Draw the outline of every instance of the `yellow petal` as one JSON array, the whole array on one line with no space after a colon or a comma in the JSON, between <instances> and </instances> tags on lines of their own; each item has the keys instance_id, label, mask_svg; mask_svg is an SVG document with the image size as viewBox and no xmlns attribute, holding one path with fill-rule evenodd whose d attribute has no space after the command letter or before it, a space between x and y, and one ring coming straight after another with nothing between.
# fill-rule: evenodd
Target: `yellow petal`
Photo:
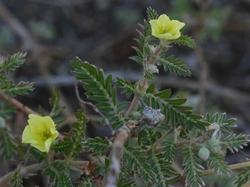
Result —
<instances>
[{"instance_id":1,"label":"yellow petal","mask_svg":"<svg viewBox=\"0 0 250 187\"><path fill-rule=\"evenodd\" d=\"M56 126L54 122L50 116L45 116L44 118L43 116L43 121L47 126L48 127L54 127L55 129Z\"/></svg>"},{"instance_id":2,"label":"yellow petal","mask_svg":"<svg viewBox=\"0 0 250 187\"><path fill-rule=\"evenodd\" d=\"M41 151L42 152L47 152L46 148L44 144L39 144L41 143L37 144L32 144L30 145Z\"/></svg>"},{"instance_id":3,"label":"yellow petal","mask_svg":"<svg viewBox=\"0 0 250 187\"><path fill-rule=\"evenodd\" d=\"M159 34L158 33L157 38L168 40L172 40L173 36L169 33L165 33L161 34Z\"/></svg>"},{"instance_id":4,"label":"yellow petal","mask_svg":"<svg viewBox=\"0 0 250 187\"><path fill-rule=\"evenodd\" d=\"M180 31L185 25L186 24L177 20L172 20L171 22L173 30L173 32L176 31Z\"/></svg>"},{"instance_id":5,"label":"yellow petal","mask_svg":"<svg viewBox=\"0 0 250 187\"><path fill-rule=\"evenodd\" d=\"M168 16L165 14L163 14L159 16L158 20L158 24L163 25L167 25L168 24L170 20Z\"/></svg>"},{"instance_id":6,"label":"yellow petal","mask_svg":"<svg viewBox=\"0 0 250 187\"><path fill-rule=\"evenodd\" d=\"M50 138L46 140L44 145L46 153L47 152L49 152L50 147L52 143L54 140L54 138Z\"/></svg>"},{"instance_id":7,"label":"yellow petal","mask_svg":"<svg viewBox=\"0 0 250 187\"><path fill-rule=\"evenodd\" d=\"M153 35L159 32L159 28L158 25L157 20L150 20L150 23L152 31L152 35Z\"/></svg>"},{"instance_id":8,"label":"yellow petal","mask_svg":"<svg viewBox=\"0 0 250 187\"><path fill-rule=\"evenodd\" d=\"M22 142L24 143L28 143L32 146L43 152L48 152L53 141L57 138L59 134L57 130L56 131L56 126L50 116L41 116L33 114L29 115L28 123L23 132L22 138Z\"/></svg>"},{"instance_id":9,"label":"yellow petal","mask_svg":"<svg viewBox=\"0 0 250 187\"><path fill-rule=\"evenodd\" d=\"M43 131L44 127L44 122L43 117L35 114L30 114L29 117L28 122L28 126L29 124L32 133L38 133Z\"/></svg>"},{"instance_id":10,"label":"yellow petal","mask_svg":"<svg viewBox=\"0 0 250 187\"><path fill-rule=\"evenodd\" d=\"M22 136L22 143L31 143L32 138L33 139L30 127L28 126L27 125L24 129Z\"/></svg>"},{"instance_id":11,"label":"yellow petal","mask_svg":"<svg viewBox=\"0 0 250 187\"><path fill-rule=\"evenodd\" d=\"M161 15L160 15L158 19L150 20L149 22L151 27L152 35L157 38L164 40L173 40L178 38L181 36L181 32L180 31L185 25L185 24L177 20L170 20L168 16L165 14Z\"/></svg>"}]
</instances>

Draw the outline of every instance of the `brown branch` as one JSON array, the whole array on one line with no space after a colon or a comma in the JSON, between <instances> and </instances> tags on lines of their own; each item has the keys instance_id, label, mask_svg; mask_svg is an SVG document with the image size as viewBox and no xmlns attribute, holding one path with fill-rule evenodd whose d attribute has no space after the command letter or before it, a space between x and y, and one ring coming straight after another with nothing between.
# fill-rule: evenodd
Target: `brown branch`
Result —
<instances>
[{"instance_id":1,"label":"brown branch","mask_svg":"<svg viewBox=\"0 0 250 187\"><path fill-rule=\"evenodd\" d=\"M115 136L114 141L112 146L111 161L110 167L107 179L106 180L106 187L116 187L117 180L118 180L121 168L121 161L123 154L124 149L124 145L131 134L131 131L136 127L136 123L133 121L129 121L128 123L119 129Z\"/></svg>"},{"instance_id":2,"label":"brown branch","mask_svg":"<svg viewBox=\"0 0 250 187\"><path fill-rule=\"evenodd\" d=\"M25 114L29 115L27 114L36 113L33 110L23 104L17 100L6 95L7 94L1 93L0 94L0 98L1 100L5 100L7 102L16 109L19 110Z\"/></svg>"}]
</instances>

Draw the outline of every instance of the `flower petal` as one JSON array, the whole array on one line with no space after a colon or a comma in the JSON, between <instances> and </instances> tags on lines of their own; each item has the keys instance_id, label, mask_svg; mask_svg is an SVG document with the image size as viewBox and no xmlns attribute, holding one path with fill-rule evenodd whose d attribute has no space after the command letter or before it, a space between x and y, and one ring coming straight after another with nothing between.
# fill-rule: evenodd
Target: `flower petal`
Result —
<instances>
[{"instance_id":1,"label":"flower petal","mask_svg":"<svg viewBox=\"0 0 250 187\"><path fill-rule=\"evenodd\" d=\"M35 114L30 114L29 117L28 122L28 126L29 124L32 133L39 133L43 131L44 127L44 122L43 117Z\"/></svg>"},{"instance_id":2,"label":"flower petal","mask_svg":"<svg viewBox=\"0 0 250 187\"><path fill-rule=\"evenodd\" d=\"M43 152L48 152L53 141L57 138L59 134L57 130L56 131L56 126L54 122L51 118L50 116L41 116L34 114L30 114L29 116L28 123L23 132L22 138L22 142L24 143L28 143L32 146Z\"/></svg>"},{"instance_id":3,"label":"flower petal","mask_svg":"<svg viewBox=\"0 0 250 187\"><path fill-rule=\"evenodd\" d=\"M50 138L46 140L44 144L45 150L47 152L49 152L50 147L52 143L54 140L54 138Z\"/></svg>"},{"instance_id":4,"label":"flower petal","mask_svg":"<svg viewBox=\"0 0 250 187\"><path fill-rule=\"evenodd\" d=\"M185 25L185 23L183 23L177 20L170 20L168 16L165 14L163 14L159 16L158 19L154 19L149 21L149 22L151 26L152 35L157 38L164 40L173 40L178 38L181 36L181 32L180 31Z\"/></svg>"},{"instance_id":5,"label":"flower petal","mask_svg":"<svg viewBox=\"0 0 250 187\"><path fill-rule=\"evenodd\" d=\"M158 24L161 25L167 25L168 24L170 20L168 16L165 14L163 14L159 16L158 20Z\"/></svg>"},{"instance_id":6,"label":"flower petal","mask_svg":"<svg viewBox=\"0 0 250 187\"><path fill-rule=\"evenodd\" d=\"M48 152L46 149L45 145L43 144L39 144L41 143L37 144L32 144L30 145L41 151L42 152Z\"/></svg>"},{"instance_id":7,"label":"flower petal","mask_svg":"<svg viewBox=\"0 0 250 187\"><path fill-rule=\"evenodd\" d=\"M31 143L31 141L33 138L31 131L30 126L26 126L24 129L22 136L22 143Z\"/></svg>"}]
</instances>

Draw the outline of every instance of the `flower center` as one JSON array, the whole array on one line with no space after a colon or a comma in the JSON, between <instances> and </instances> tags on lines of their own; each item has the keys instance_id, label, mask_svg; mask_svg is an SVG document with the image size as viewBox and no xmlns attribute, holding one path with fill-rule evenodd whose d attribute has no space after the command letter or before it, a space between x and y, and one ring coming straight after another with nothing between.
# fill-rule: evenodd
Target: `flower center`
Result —
<instances>
[{"instance_id":1,"label":"flower center","mask_svg":"<svg viewBox=\"0 0 250 187\"><path fill-rule=\"evenodd\" d=\"M47 130L43 132L43 135L42 135L45 140L51 137L52 134L51 133L49 130Z\"/></svg>"},{"instance_id":2,"label":"flower center","mask_svg":"<svg viewBox=\"0 0 250 187\"><path fill-rule=\"evenodd\" d=\"M169 32L171 28L167 25L160 25L159 32L160 30L160 34L163 34Z\"/></svg>"}]
</instances>

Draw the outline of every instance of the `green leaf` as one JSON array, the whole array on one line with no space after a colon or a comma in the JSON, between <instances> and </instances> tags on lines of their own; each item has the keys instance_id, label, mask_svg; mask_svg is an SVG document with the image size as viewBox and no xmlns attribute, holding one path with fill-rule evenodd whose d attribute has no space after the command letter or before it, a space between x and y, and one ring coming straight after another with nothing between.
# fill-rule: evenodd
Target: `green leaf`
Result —
<instances>
[{"instance_id":1,"label":"green leaf","mask_svg":"<svg viewBox=\"0 0 250 187\"><path fill-rule=\"evenodd\" d=\"M96 155L97 155L101 156L106 154L108 149L110 146L110 142L106 139L100 137L96 137L94 138L89 138L84 142L83 143L83 147L84 147L86 151L92 152Z\"/></svg>"},{"instance_id":2,"label":"green leaf","mask_svg":"<svg viewBox=\"0 0 250 187\"><path fill-rule=\"evenodd\" d=\"M200 187L205 185L204 182L201 177L200 174L203 169L203 168L198 162L198 157L197 159L192 151L192 147L190 146L186 147L185 147L183 151L184 159L183 163L185 175L186 175L186 184L187 186L196 187Z\"/></svg>"},{"instance_id":3,"label":"green leaf","mask_svg":"<svg viewBox=\"0 0 250 187\"><path fill-rule=\"evenodd\" d=\"M206 113L205 119L212 124L213 123L215 123L219 125L222 130L224 129L229 130L234 127L236 126L236 119L234 118L228 118L226 114L227 113L214 113L212 114L208 113L207 115Z\"/></svg>"},{"instance_id":4,"label":"green leaf","mask_svg":"<svg viewBox=\"0 0 250 187\"><path fill-rule=\"evenodd\" d=\"M55 146L55 150L65 154L66 155L70 157L77 157L80 153L82 149L82 141L83 141L85 137L86 127L86 117L84 113L82 112L77 112L76 117L77 115L77 122L75 122L72 126L72 128L69 133L69 136L64 138L63 140L58 142Z\"/></svg>"},{"instance_id":5,"label":"green leaf","mask_svg":"<svg viewBox=\"0 0 250 187\"><path fill-rule=\"evenodd\" d=\"M166 94L162 94L165 92L161 91L157 93L156 94L147 92L144 96L144 99L146 103L154 108L160 108L162 112L165 116L167 122L173 124L181 125L185 127L191 129L193 128L206 129L204 128L210 124L204 120L203 120L201 116L193 113L191 107L183 105L185 103L185 99L173 99L169 98L169 92L167 89Z\"/></svg>"},{"instance_id":6,"label":"green leaf","mask_svg":"<svg viewBox=\"0 0 250 187\"><path fill-rule=\"evenodd\" d=\"M181 45L186 46L190 48L195 48L196 46L195 41L190 37L185 35L181 35L177 40L174 40L174 43L178 44L176 45Z\"/></svg>"},{"instance_id":7,"label":"green leaf","mask_svg":"<svg viewBox=\"0 0 250 187\"><path fill-rule=\"evenodd\" d=\"M47 166L44 170L44 174L48 176L49 176L50 184L54 187L73 187L73 185L70 178L69 174L69 170L66 163L61 161L54 161L53 163Z\"/></svg>"},{"instance_id":8,"label":"green leaf","mask_svg":"<svg viewBox=\"0 0 250 187\"><path fill-rule=\"evenodd\" d=\"M22 176L19 169L17 169L13 174L11 177L10 182L10 187L24 187L23 185L23 181Z\"/></svg>"},{"instance_id":9,"label":"green leaf","mask_svg":"<svg viewBox=\"0 0 250 187\"><path fill-rule=\"evenodd\" d=\"M138 31L137 29L138 36L135 40L137 44L137 46L135 46L131 47L135 50L136 55L129 58L132 60L141 65L145 65L144 64L150 54L149 41L149 40L151 36L151 30L148 22L146 21L145 20L143 25L139 25L140 27ZM152 12L151 12L152 14L154 13Z\"/></svg>"},{"instance_id":10,"label":"green leaf","mask_svg":"<svg viewBox=\"0 0 250 187\"><path fill-rule=\"evenodd\" d=\"M118 88L122 89L122 91L127 95L125 96L129 97L134 93L136 88L134 87L136 86L131 83L125 80L118 78L117 79L116 84Z\"/></svg>"},{"instance_id":11,"label":"green leaf","mask_svg":"<svg viewBox=\"0 0 250 187\"><path fill-rule=\"evenodd\" d=\"M9 159L15 156L16 150L16 146L13 139L10 134L6 128L1 128L0 131L0 153L3 158L8 159Z\"/></svg>"},{"instance_id":12,"label":"green leaf","mask_svg":"<svg viewBox=\"0 0 250 187\"><path fill-rule=\"evenodd\" d=\"M145 129L141 131L140 131L138 135L138 143L143 146L143 145L146 146L152 145L161 135L159 132L155 131L155 129Z\"/></svg>"},{"instance_id":13,"label":"green leaf","mask_svg":"<svg viewBox=\"0 0 250 187\"><path fill-rule=\"evenodd\" d=\"M213 153L211 153L208 161L209 165L213 168L217 175L230 175L231 173L231 171L227 164L224 161L224 157L221 155Z\"/></svg>"},{"instance_id":14,"label":"green leaf","mask_svg":"<svg viewBox=\"0 0 250 187\"><path fill-rule=\"evenodd\" d=\"M169 162L173 161L175 157L176 149L176 147L173 140L169 139L165 139L167 140L164 140L163 144L162 147L163 145L163 150L162 154L163 154L165 160Z\"/></svg>"},{"instance_id":15,"label":"green leaf","mask_svg":"<svg viewBox=\"0 0 250 187\"><path fill-rule=\"evenodd\" d=\"M13 83L13 81L9 80L8 77L8 73L15 70L23 64L25 59L26 54L24 53L17 53L13 55L6 58L7 59L0 60L0 91L10 95L13 96L20 95L24 95L32 91L33 91L33 84L31 83L25 82Z\"/></svg>"},{"instance_id":16,"label":"green leaf","mask_svg":"<svg viewBox=\"0 0 250 187\"><path fill-rule=\"evenodd\" d=\"M55 151L62 153L66 155L70 154L71 152L71 151L73 144L71 137L67 137L65 138L61 141L58 141L54 146Z\"/></svg>"},{"instance_id":17,"label":"green leaf","mask_svg":"<svg viewBox=\"0 0 250 187\"><path fill-rule=\"evenodd\" d=\"M230 134L224 138L222 139L223 143L226 147L228 149L232 152L237 152L240 150L238 149L243 149L243 147L248 145L249 141L249 136L244 134L236 134L232 133Z\"/></svg>"},{"instance_id":18,"label":"green leaf","mask_svg":"<svg viewBox=\"0 0 250 187\"><path fill-rule=\"evenodd\" d=\"M12 96L29 94L28 93L32 91L33 91L34 87L33 89L33 85L32 83L24 82L20 82L17 84L12 83L10 80L4 79L6 80L0 80L0 91L2 92L6 92L4 93L8 94Z\"/></svg>"},{"instance_id":19,"label":"green leaf","mask_svg":"<svg viewBox=\"0 0 250 187\"><path fill-rule=\"evenodd\" d=\"M117 105L116 91L112 86L112 78L113 77L109 76L105 78L103 71L104 70L98 69L93 65L92 65L87 62L82 62L79 58L75 58L72 63L73 71L77 79L81 81L85 90L85 93L90 100L94 102L95 102L97 108L105 115L112 127L117 129L117 128L121 127L124 123L124 121L119 112Z\"/></svg>"},{"instance_id":20,"label":"green leaf","mask_svg":"<svg viewBox=\"0 0 250 187\"><path fill-rule=\"evenodd\" d=\"M86 178L82 179L80 183L77 187L95 187L95 186L92 182L91 178L89 177L84 177Z\"/></svg>"},{"instance_id":21,"label":"green leaf","mask_svg":"<svg viewBox=\"0 0 250 187\"><path fill-rule=\"evenodd\" d=\"M26 53L22 53L18 52L19 53L16 53L8 57L7 58L0 61L0 72L4 72L13 71L20 67L24 62L25 61Z\"/></svg>"},{"instance_id":22,"label":"green leaf","mask_svg":"<svg viewBox=\"0 0 250 187\"><path fill-rule=\"evenodd\" d=\"M165 71L170 71L168 72L174 73L179 76L185 76L183 77L190 76L191 76L191 72L181 59L176 58L173 56L168 56L170 57L161 58L157 59L159 60L158 62L164 67Z\"/></svg>"},{"instance_id":23,"label":"green leaf","mask_svg":"<svg viewBox=\"0 0 250 187\"><path fill-rule=\"evenodd\" d=\"M158 185L156 186L162 187L166 187L168 186L166 182L165 174L166 174L162 168L162 166L159 159L158 158L155 154L151 154L150 157L150 161L152 164L151 163L151 168L155 175L154 180L155 180L154 182ZM166 163L165 166L166 168Z\"/></svg>"},{"instance_id":24,"label":"green leaf","mask_svg":"<svg viewBox=\"0 0 250 187\"><path fill-rule=\"evenodd\" d=\"M60 91L56 90L52 93L52 97L49 102L50 104L51 110L49 116L54 120L57 125L61 124L64 120L65 122L65 116L64 118L63 112L65 108L65 107L60 105L60 97L59 92Z\"/></svg>"},{"instance_id":25,"label":"green leaf","mask_svg":"<svg viewBox=\"0 0 250 187\"><path fill-rule=\"evenodd\" d=\"M156 10L155 11L152 7L148 7L147 10L147 16L148 20L157 19L158 18L158 14Z\"/></svg>"},{"instance_id":26,"label":"green leaf","mask_svg":"<svg viewBox=\"0 0 250 187\"><path fill-rule=\"evenodd\" d=\"M155 177L152 173L152 171L146 160L146 153L140 151L143 150L137 147L126 147L128 148L124 148L123 165L123 172L127 172L129 176L130 175L134 176L137 174L138 176L142 176L148 183L152 183L154 181L154 177Z\"/></svg>"},{"instance_id":27,"label":"green leaf","mask_svg":"<svg viewBox=\"0 0 250 187\"><path fill-rule=\"evenodd\" d=\"M167 186L175 181L176 181L179 176L174 170L171 165L171 162L166 161L163 154L157 154L151 151L148 155L147 161L151 169L151 172L154 177L153 176L155 186L157 186L162 187Z\"/></svg>"},{"instance_id":28,"label":"green leaf","mask_svg":"<svg viewBox=\"0 0 250 187\"><path fill-rule=\"evenodd\" d=\"M237 176L235 180L234 179L234 183L237 187L241 187L245 184L250 181L250 168L248 168L243 170L237 175Z\"/></svg>"},{"instance_id":29,"label":"green leaf","mask_svg":"<svg viewBox=\"0 0 250 187\"><path fill-rule=\"evenodd\" d=\"M129 180L128 176L124 176L123 178L122 174L124 173L121 173L119 179L117 186L122 187L136 187L139 185L136 185L135 181L132 179Z\"/></svg>"}]
</instances>

